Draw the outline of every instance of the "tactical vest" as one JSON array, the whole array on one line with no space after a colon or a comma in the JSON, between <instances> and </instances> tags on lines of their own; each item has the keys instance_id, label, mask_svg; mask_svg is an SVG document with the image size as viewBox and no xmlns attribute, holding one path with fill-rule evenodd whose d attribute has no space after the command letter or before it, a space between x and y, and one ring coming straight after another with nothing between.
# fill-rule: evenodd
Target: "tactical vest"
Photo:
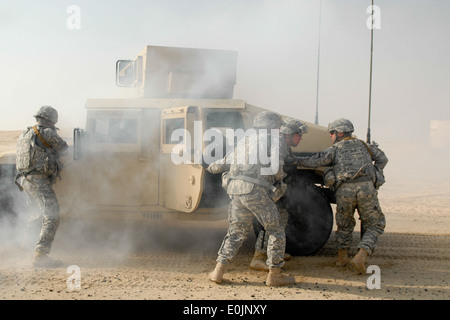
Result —
<instances>
[{"instance_id":1,"label":"tactical vest","mask_svg":"<svg viewBox=\"0 0 450 320\"><path fill-rule=\"evenodd\" d=\"M274 191L273 182L273 177L269 176L265 177L261 176L262 165L259 160L258 147L257 141L253 140L246 136L244 139L240 140L235 147L233 163L230 166L230 168L227 179L231 180L239 180L245 182L240 184L233 183L231 187L227 189L230 194L245 194L251 191L253 184L261 185L273 191ZM254 139L259 137L258 136L256 135L251 137Z\"/></svg>"},{"instance_id":2,"label":"tactical vest","mask_svg":"<svg viewBox=\"0 0 450 320\"><path fill-rule=\"evenodd\" d=\"M371 155L363 142L356 139L350 139L346 140L342 140L336 144L336 151L334 171L338 182L343 182L361 177L367 177L368 181L372 179L371 175L372 175L371 171L373 168Z\"/></svg>"}]
</instances>

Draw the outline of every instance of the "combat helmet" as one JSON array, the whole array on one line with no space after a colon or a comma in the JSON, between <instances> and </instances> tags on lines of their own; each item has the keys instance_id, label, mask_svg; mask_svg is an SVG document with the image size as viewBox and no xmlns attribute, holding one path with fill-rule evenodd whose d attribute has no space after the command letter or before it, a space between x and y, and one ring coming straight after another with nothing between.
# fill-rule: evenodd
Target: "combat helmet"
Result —
<instances>
[{"instance_id":1,"label":"combat helmet","mask_svg":"<svg viewBox=\"0 0 450 320\"><path fill-rule=\"evenodd\" d=\"M42 118L46 120L51 122L52 124L56 124L58 121L58 114L57 110L50 106L43 106L39 108L39 109L34 115L35 118Z\"/></svg>"},{"instance_id":2,"label":"combat helmet","mask_svg":"<svg viewBox=\"0 0 450 320\"><path fill-rule=\"evenodd\" d=\"M291 135L297 133L301 135L307 132L307 126L298 120L292 118L288 118L284 120L282 125L280 129L280 132L284 134Z\"/></svg>"},{"instance_id":3,"label":"combat helmet","mask_svg":"<svg viewBox=\"0 0 450 320\"><path fill-rule=\"evenodd\" d=\"M328 132L332 132L334 131L340 133L350 133L354 131L354 127L351 121L348 120L343 118L341 118L334 121L328 125Z\"/></svg>"},{"instance_id":4,"label":"combat helmet","mask_svg":"<svg viewBox=\"0 0 450 320\"><path fill-rule=\"evenodd\" d=\"M255 117L253 121L253 128L275 129L279 129L283 123L281 117L277 114L273 112L268 111L265 111L258 113Z\"/></svg>"}]
</instances>

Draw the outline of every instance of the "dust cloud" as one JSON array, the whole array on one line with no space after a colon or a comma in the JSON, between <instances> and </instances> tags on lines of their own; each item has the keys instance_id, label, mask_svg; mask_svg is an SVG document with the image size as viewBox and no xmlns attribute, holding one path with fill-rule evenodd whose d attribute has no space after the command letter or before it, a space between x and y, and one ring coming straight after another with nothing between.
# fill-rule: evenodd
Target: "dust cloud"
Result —
<instances>
[{"instance_id":1,"label":"dust cloud","mask_svg":"<svg viewBox=\"0 0 450 320\"><path fill-rule=\"evenodd\" d=\"M387 141L379 146L386 154L389 159L389 161L385 169L385 173L387 182L391 181L394 183L402 182L406 183L411 182L420 184L420 181L437 183L447 182L450 175L450 169L448 165L448 160L450 156L450 145L436 147L426 141L422 142L409 141L405 142L397 143Z\"/></svg>"},{"instance_id":2,"label":"dust cloud","mask_svg":"<svg viewBox=\"0 0 450 320\"><path fill-rule=\"evenodd\" d=\"M142 218L141 207L153 207L147 215L160 217L161 213L153 210L162 203L159 198L161 185L160 170L165 167L160 156L160 114L157 108L144 110L124 105L128 110L106 111L88 111L85 124L79 126L88 132L86 138L79 139L81 160L74 160L73 128L64 127L59 134L69 143L69 154L61 159L65 165L60 178L54 186L61 208L61 220L53 246L62 250L82 250L95 255L112 255L118 258L127 256L135 250L151 250L178 249L181 243L184 251L193 248L200 250L217 250L225 231L223 222L202 223L162 221ZM167 92L168 98L232 98L235 79L234 73L236 62L236 53L231 51L207 60L202 55L188 53L190 65L188 69L176 67L186 72L176 75L170 74L171 86ZM6 166L2 165L2 181L1 188L2 194L0 230L0 242L9 249L20 248L31 256L41 228L27 229L27 221L31 213L26 203L25 192L20 192L12 180L14 167L13 155L16 141L21 131L5 132L2 138L2 157L8 164L9 173L5 171ZM153 65L153 85L145 88L146 96L157 96L166 91L167 71L174 67L161 61ZM61 121L57 125L65 125L64 112L59 111ZM99 219L92 208L105 212ZM227 82L227 92L222 91L224 76ZM175 197L173 190L164 197ZM192 73L198 73L193 82ZM159 76L166 77L160 82ZM209 206L215 202L209 201ZM225 203L218 201L221 206Z\"/></svg>"},{"instance_id":3,"label":"dust cloud","mask_svg":"<svg viewBox=\"0 0 450 320\"><path fill-rule=\"evenodd\" d=\"M64 129L60 131L61 136L69 143L69 154L60 158L65 165L60 178L54 186L61 208L61 220L50 255L57 258L58 254L81 251L91 256L108 257L117 262L127 258L135 252L149 251L156 252L166 250L177 251L216 252L225 233L226 221L199 222L195 221L169 221L145 218L138 210L143 206L157 207L159 191L159 125L154 125L157 121L133 130L139 137L128 136L127 141L123 136L130 128L116 124L121 123L136 124L123 116L106 125L114 124L113 128L97 130L95 121L87 122L86 126L90 128L90 142L85 141L81 160L73 160L73 143L71 129ZM10 161L8 166L2 165L0 233L0 244L12 255L24 256L23 265L29 265L39 236L40 226L32 229L27 227L27 221L32 212L27 205L25 193L19 191L13 180L14 161ZM2 132L2 160L11 160L6 155L15 152L15 144L21 131ZM122 152L111 147L111 135L103 136L113 129L114 135L129 143ZM151 145L151 149L136 147L141 139ZM153 209L146 215L158 218L162 215ZM132 111L131 115L136 118L142 115ZM149 120L154 119L152 114L146 114ZM104 213L98 217L95 209ZM220 202L208 201L209 205L216 204ZM174 191L165 197L173 196Z\"/></svg>"},{"instance_id":4,"label":"dust cloud","mask_svg":"<svg viewBox=\"0 0 450 320\"><path fill-rule=\"evenodd\" d=\"M86 214L81 217L73 217L68 214L68 206L73 214L87 209L82 205L86 197L87 185L77 191L73 191L71 198L62 200L59 196L61 207L61 223L54 242L54 252L82 251L92 256L111 256L118 262L137 252L171 250L172 252L193 250L199 252L216 253L226 231L227 224L226 220L211 222L185 221L169 222L134 219L121 214L121 218L111 216L106 219L96 217L94 212ZM448 144L443 138L438 141L430 135L428 139L415 141L413 136L409 142L386 141L378 140L379 146L387 155L389 162L385 169L386 183L380 191L381 196L391 197L390 190L409 185L414 186L416 193L427 194L427 190L421 188L432 183L437 186L448 182L449 171L447 160L450 155ZM13 202L2 202L0 225L0 243L11 252L17 251L28 252L29 261L24 261L24 265L30 263L39 230L27 230L27 219L30 213L24 192L19 192L13 181L0 184L2 197L9 195L13 196ZM109 167L99 176L93 176L94 172L89 172L90 181L101 181L95 185L107 194L117 194L117 189L108 191L112 182L116 178L115 173L124 169ZM1 149L2 155L14 150L19 131L0 132ZM72 179L76 177L86 176L86 173L74 171L75 165L71 153L64 158L66 166L61 179ZM129 176L128 181L118 187L124 192L137 182L141 177ZM63 129L60 134L70 143L72 151L72 138L71 129ZM54 187L58 193L59 182ZM444 188L441 193L449 192ZM5 170L2 166L2 176ZM109 171L111 176L105 176Z\"/></svg>"}]
</instances>

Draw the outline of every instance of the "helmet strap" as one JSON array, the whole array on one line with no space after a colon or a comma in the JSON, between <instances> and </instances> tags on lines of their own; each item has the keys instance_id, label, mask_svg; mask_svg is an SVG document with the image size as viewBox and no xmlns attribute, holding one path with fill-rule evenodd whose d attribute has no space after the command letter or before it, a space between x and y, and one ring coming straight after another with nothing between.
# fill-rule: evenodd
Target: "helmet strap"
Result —
<instances>
[{"instance_id":1,"label":"helmet strap","mask_svg":"<svg viewBox=\"0 0 450 320\"><path fill-rule=\"evenodd\" d=\"M336 134L336 138L335 142L337 142L341 141L346 138L351 136L351 133L350 132L346 132L342 133L337 132Z\"/></svg>"}]
</instances>

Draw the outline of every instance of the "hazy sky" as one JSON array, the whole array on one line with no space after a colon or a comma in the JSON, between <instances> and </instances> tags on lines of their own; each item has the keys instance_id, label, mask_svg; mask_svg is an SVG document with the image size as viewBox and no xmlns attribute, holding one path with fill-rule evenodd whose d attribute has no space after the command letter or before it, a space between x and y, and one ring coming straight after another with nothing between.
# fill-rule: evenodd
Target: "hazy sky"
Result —
<instances>
[{"instance_id":1,"label":"hazy sky","mask_svg":"<svg viewBox=\"0 0 450 320\"><path fill-rule=\"evenodd\" d=\"M313 122L315 116L320 0L140 0L116 1L58 0L24 1L0 0L1 73L0 82L0 130L13 130L22 129L34 123L33 113L44 103L57 107L60 114L60 127L84 127L84 104L87 98L105 98L129 96L130 90L115 86L115 62L119 59L133 58L147 45L222 49L238 51L237 81L234 97L291 116ZM374 30L374 44L372 108L372 136L373 140L402 139L423 139L429 136L430 120L450 120L449 102L450 94L449 38L450 30L450 0L378 0L374 2L380 9L380 29ZM367 127L369 91L370 33L367 22L371 15L366 12L372 1L354 0L322 0L322 16L320 46L319 124L325 125L339 117L347 117L355 123L357 135L365 139ZM79 8L79 29L69 29L67 24L74 16L72 11L66 12L72 4Z\"/></svg>"}]
</instances>

